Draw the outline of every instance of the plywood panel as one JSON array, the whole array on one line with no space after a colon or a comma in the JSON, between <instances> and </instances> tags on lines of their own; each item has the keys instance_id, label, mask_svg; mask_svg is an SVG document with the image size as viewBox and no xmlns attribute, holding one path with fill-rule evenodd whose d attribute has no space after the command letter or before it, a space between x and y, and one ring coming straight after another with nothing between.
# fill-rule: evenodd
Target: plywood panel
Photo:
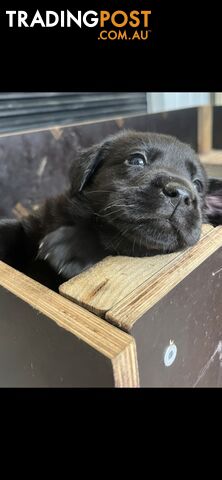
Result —
<instances>
[{"instance_id":1,"label":"plywood panel","mask_svg":"<svg viewBox=\"0 0 222 480\"><path fill-rule=\"evenodd\" d=\"M81 373L81 365L87 364L91 372L91 367L87 360L94 355L95 359L101 358L101 365L110 365L113 375L115 386L122 387L126 386L131 387L139 385L135 343L132 337L105 322L59 295L0 261L0 284L2 288L0 296L0 304L2 320L6 326L7 319L15 323L15 331L20 329L24 338L24 344L30 344L26 334L26 326L15 322L17 317L27 323L30 321L32 326L27 328L33 333L38 329L38 319L42 328L42 343L46 342L50 345L49 335L45 331L54 328L46 325L54 325L57 330L55 334L57 344L59 349L59 334L63 345L64 330L70 333L73 337L73 354L77 363L79 358L79 368ZM79 346L79 342L83 344L83 352L90 352L84 358L84 354L75 357L75 345ZM41 335L37 336L37 340L41 348ZM10 292L12 301L8 300L9 292L6 296L5 291ZM8 353L12 352L12 345L8 345ZM6 331L6 347L9 338ZM67 360L60 357L61 363ZM42 357L47 356L47 349ZM72 341L69 336L68 345ZM80 376L76 382L80 382ZM92 370L96 373L97 368ZM26 314L22 315L24 310ZM48 354L50 355L50 348Z\"/></svg>"},{"instance_id":2,"label":"plywood panel","mask_svg":"<svg viewBox=\"0 0 222 480\"><path fill-rule=\"evenodd\" d=\"M33 309L30 305L4 289L0 288L0 306L1 310L0 319L0 387L115 387L112 364L109 359L64 329L60 328L45 315Z\"/></svg>"},{"instance_id":3,"label":"plywood panel","mask_svg":"<svg viewBox=\"0 0 222 480\"><path fill-rule=\"evenodd\" d=\"M215 252L165 296L143 315L132 327L131 332L136 341L137 347L140 379L142 387L222 387L222 294L222 247ZM173 363L167 367L164 362L164 355L171 342L177 347L177 354Z\"/></svg>"}]
</instances>

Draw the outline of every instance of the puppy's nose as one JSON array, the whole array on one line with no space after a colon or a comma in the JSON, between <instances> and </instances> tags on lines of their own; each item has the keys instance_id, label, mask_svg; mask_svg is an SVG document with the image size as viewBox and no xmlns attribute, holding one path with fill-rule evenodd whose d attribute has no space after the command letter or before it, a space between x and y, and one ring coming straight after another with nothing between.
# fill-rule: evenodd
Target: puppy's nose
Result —
<instances>
[{"instance_id":1,"label":"puppy's nose","mask_svg":"<svg viewBox=\"0 0 222 480\"><path fill-rule=\"evenodd\" d=\"M175 182L171 182L167 184L166 184L163 189L163 194L164 192L165 196L170 197L172 202L176 204L180 201L184 202L185 205L190 206L193 201L194 201L194 197L191 191L189 188L183 185L179 184Z\"/></svg>"}]
</instances>

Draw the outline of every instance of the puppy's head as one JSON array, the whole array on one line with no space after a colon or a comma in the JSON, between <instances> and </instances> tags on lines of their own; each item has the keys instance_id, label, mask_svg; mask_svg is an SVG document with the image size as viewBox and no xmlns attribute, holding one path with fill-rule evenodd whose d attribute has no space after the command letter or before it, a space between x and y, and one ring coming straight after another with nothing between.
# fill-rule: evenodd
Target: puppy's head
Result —
<instances>
[{"instance_id":1,"label":"puppy's head","mask_svg":"<svg viewBox=\"0 0 222 480\"><path fill-rule=\"evenodd\" d=\"M105 232L111 240L110 244L118 254L146 255L151 253L170 252L190 246L197 242L200 236L202 222L209 209L206 202L208 183L205 172L192 148L173 137L156 134L124 131L119 134L110 137L102 143L82 152L77 162L73 165L71 173L72 181L72 194L80 192L87 198L98 220L101 230ZM211 202L211 216L213 216L213 207Z\"/></svg>"}]
</instances>

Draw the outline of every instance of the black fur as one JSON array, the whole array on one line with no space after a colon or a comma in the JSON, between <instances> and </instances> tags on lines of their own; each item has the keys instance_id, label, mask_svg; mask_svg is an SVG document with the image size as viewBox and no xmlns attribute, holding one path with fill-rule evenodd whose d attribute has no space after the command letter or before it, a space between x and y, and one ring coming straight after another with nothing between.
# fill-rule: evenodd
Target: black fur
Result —
<instances>
[{"instance_id":1,"label":"black fur","mask_svg":"<svg viewBox=\"0 0 222 480\"><path fill-rule=\"evenodd\" d=\"M1 220L0 225L0 258L18 268L25 270L29 264L41 262L50 266L62 280L74 276L108 255L120 255L143 256L172 252L195 244L199 240L202 223L210 220L214 225L222 222L222 190L220 180L208 180L204 169L192 148L173 137L156 134L125 131L110 137L100 144L81 152L78 159L72 166L70 172L70 189L60 197L48 200L38 212L20 221Z\"/></svg>"}]
</instances>

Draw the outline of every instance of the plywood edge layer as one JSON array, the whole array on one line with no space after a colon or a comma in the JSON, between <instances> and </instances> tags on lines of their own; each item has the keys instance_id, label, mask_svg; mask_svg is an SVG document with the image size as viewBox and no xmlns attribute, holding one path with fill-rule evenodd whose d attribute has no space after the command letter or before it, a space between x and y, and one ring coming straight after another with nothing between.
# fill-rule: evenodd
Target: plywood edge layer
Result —
<instances>
[{"instance_id":1,"label":"plywood edge layer","mask_svg":"<svg viewBox=\"0 0 222 480\"><path fill-rule=\"evenodd\" d=\"M184 252L178 263L177 258L170 265L166 265L163 269L141 285L106 313L106 319L113 324L118 326L127 331L129 331L137 320L156 303L159 301L177 285L181 281L218 249L222 246L222 227L217 227L206 236L199 241L195 246Z\"/></svg>"},{"instance_id":2,"label":"plywood edge layer","mask_svg":"<svg viewBox=\"0 0 222 480\"><path fill-rule=\"evenodd\" d=\"M129 349L134 349L134 341L132 337L80 307L72 303L61 296L4 263L0 261L0 286L9 291L55 322L60 326L82 340L115 363L118 362L119 355L124 353L126 349L126 356Z\"/></svg>"},{"instance_id":3,"label":"plywood edge layer","mask_svg":"<svg viewBox=\"0 0 222 480\"><path fill-rule=\"evenodd\" d=\"M119 354L119 356L112 359L112 362L114 377L115 386L120 388L121 387L135 388L140 386L139 375L138 363L137 358L136 344L133 338L128 346Z\"/></svg>"}]
</instances>

